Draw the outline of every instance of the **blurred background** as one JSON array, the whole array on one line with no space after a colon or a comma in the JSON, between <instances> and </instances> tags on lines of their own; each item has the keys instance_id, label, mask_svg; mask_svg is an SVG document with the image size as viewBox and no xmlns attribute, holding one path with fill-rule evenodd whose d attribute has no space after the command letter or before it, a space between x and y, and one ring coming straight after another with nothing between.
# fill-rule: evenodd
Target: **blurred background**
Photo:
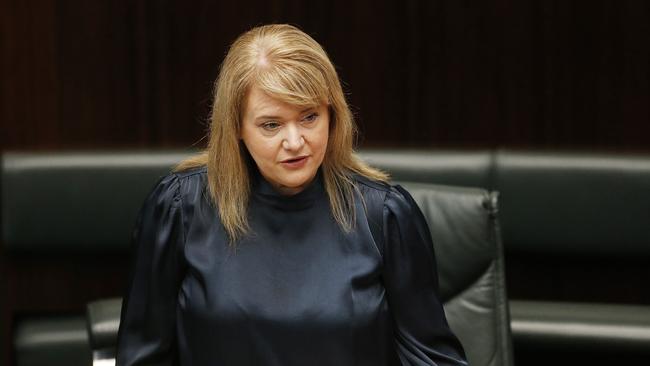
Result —
<instances>
[{"instance_id":1,"label":"blurred background","mask_svg":"<svg viewBox=\"0 0 650 366\"><path fill-rule=\"evenodd\" d=\"M136 150L194 150L204 148L213 83L227 49L236 36L256 25L278 22L296 24L324 46L337 68L361 131L358 147L366 149L485 150L511 149L547 153L564 152L603 156L649 156L650 145L650 2L643 0L603 1L502 0L324 1L273 0L265 1L161 1L1 0L0 5L0 144L3 153ZM0 248L2 350L0 364L16 364L12 343L21 319L82 313L88 301L123 294L128 274L128 254L110 251L97 255L51 251L40 255L15 254ZM525 281L509 280L509 292L513 296L650 305L650 295L642 288L649 278L646 261L616 264L603 257L583 266L579 259L518 262L516 253L506 260L507 273L517 278L528 271L543 286L530 288ZM544 280L549 271L580 278L595 277L597 284L583 288L579 280L557 293L558 284ZM516 364L533 365L540 354L515 350ZM626 273L626 285L607 281L613 273Z\"/></svg>"},{"instance_id":2,"label":"blurred background","mask_svg":"<svg viewBox=\"0 0 650 366\"><path fill-rule=\"evenodd\" d=\"M626 150L648 150L650 145L649 68L650 19L647 1L386 1L343 1L307 2L295 0L249 1L20 1L2 0L2 147L11 150L37 149L201 147L213 83L226 50L237 35L254 26L274 22L288 22L299 26L323 45L337 67L364 135L360 146L439 147L506 147Z\"/></svg>"}]
</instances>

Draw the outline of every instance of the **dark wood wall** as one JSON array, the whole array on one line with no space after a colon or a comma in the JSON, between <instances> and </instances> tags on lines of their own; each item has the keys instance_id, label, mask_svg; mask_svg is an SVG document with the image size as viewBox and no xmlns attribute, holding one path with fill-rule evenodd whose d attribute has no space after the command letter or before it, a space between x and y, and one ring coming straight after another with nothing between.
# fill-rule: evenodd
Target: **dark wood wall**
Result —
<instances>
[{"instance_id":1,"label":"dark wood wall","mask_svg":"<svg viewBox=\"0 0 650 366\"><path fill-rule=\"evenodd\" d=\"M165 147L203 147L213 79L230 42L241 32L257 24L282 21L297 24L325 46L337 66L363 132L362 146L475 147L516 147L549 149L650 150L650 2L644 0L616 1L517 0L465 1L347 1L309 2L297 0L252 1L161 1L1 0L1 142L4 150Z\"/></svg>"}]
</instances>

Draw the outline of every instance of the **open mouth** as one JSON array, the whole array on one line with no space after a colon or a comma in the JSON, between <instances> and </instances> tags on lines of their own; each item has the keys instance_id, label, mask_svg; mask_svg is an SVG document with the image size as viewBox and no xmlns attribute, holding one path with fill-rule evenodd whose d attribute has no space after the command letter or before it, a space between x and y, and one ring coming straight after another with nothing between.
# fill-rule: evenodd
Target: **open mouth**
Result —
<instances>
[{"instance_id":1,"label":"open mouth","mask_svg":"<svg viewBox=\"0 0 650 366\"><path fill-rule=\"evenodd\" d=\"M282 161L282 163L296 163L301 161L307 158L307 156L302 156L300 157L289 159Z\"/></svg>"},{"instance_id":2,"label":"open mouth","mask_svg":"<svg viewBox=\"0 0 650 366\"><path fill-rule=\"evenodd\" d=\"M299 158L289 159L284 161L284 162L289 163L293 163L298 162L306 158L307 157L297 157Z\"/></svg>"},{"instance_id":3,"label":"open mouth","mask_svg":"<svg viewBox=\"0 0 650 366\"><path fill-rule=\"evenodd\" d=\"M302 157L293 158L284 160L281 162L284 167L291 169L295 169L302 168L306 163L309 157L310 156L300 156Z\"/></svg>"}]
</instances>

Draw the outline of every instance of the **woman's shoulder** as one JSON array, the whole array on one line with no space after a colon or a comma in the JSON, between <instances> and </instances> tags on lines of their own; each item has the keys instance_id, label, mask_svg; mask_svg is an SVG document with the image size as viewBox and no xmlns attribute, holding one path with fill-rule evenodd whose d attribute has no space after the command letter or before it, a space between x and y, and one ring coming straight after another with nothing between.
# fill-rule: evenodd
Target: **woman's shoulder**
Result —
<instances>
[{"instance_id":1,"label":"woman's shoulder","mask_svg":"<svg viewBox=\"0 0 650 366\"><path fill-rule=\"evenodd\" d=\"M182 203L190 201L189 198L197 196L194 193L205 190L206 175L207 171L205 167L199 167L178 171L172 171L160 177L150 193L149 199L156 198L158 200L165 199L173 201L173 204L178 205Z\"/></svg>"},{"instance_id":2,"label":"woman's shoulder","mask_svg":"<svg viewBox=\"0 0 650 366\"><path fill-rule=\"evenodd\" d=\"M204 179L207 173L207 166L201 166L199 167L195 167L178 171L172 172L168 175L175 175L179 180L183 180L188 182L190 182L186 184L191 184Z\"/></svg>"},{"instance_id":3,"label":"woman's shoulder","mask_svg":"<svg viewBox=\"0 0 650 366\"><path fill-rule=\"evenodd\" d=\"M354 174L354 180L362 193L368 192L383 196L386 198L395 199L405 198L403 196L409 194L401 185L388 181L382 181L370 178L359 174Z\"/></svg>"},{"instance_id":4,"label":"woman's shoulder","mask_svg":"<svg viewBox=\"0 0 650 366\"><path fill-rule=\"evenodd\" d=\"M373 179L359 174L355 174L354 177L356 184L363 196L365 200L372 199L379 199L383 202L398 200L399 201L409 201L410 195L400 184L395 184L389 181L382 181Z\"/></svg>"},{"instance_id":5,"label":"woman's shoulder","mask_svg":"<svg viewBox=\"0 0 650 366\"><path fill-rule=\"evenodd\" d=\"M375 190L373 191L387 192L391 189L391 185L387 182L382 181L373 179L360 174L353 174L353 178L355 182L360 189Z\"/></svg>"},{"instance_id":6,"label":"woman's shoulder","mask_svg":"<svg viewBox=\"0 0 650 366\"><path fill-rule=\"evenodd\" d=\"M422 228L426 228L426 222L423 215L417 204L409 192L400 185L389 182L376 180L362 176L355 176L356 183L364 202L365 210L372 233L380 253L385 254L384 247L389 239L385 235L391 232L401 232L403 231L414 232L413 230L424 232Z\"/></svg>"},{"instance_id":7,"label":"woman's shoulder","mask_svg":"<svg viewBox=\"0 0 650 366\"><path fill-rule=\"evenodd\" d=\"M197 198L203 196L200 194L195 194L204 192L207 186L207 166L201 166L170 173L171 175L175 175L179 185L179 192L183 200L190 202L193 198Z\"/></svg>"}]
</instances>

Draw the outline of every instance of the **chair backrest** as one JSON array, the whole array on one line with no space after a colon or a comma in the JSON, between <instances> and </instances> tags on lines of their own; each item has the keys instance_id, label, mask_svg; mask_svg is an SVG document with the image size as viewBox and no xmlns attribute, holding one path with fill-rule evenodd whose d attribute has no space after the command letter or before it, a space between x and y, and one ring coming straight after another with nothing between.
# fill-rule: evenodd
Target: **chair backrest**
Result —
<instances>
[{"instance_id":1,"label":"chair backrest","mask_svg":"<svg viewBox=\"0 0 650 366\"><path fill-rule=\"evenodd\" d=\"M381 149L361 150L361 157L371 165L389 172L394 179L403 181L486 188L491 189L492 170L494 155L491 151L487 150L464 151L460 150L442 150L433 152L425 150Z\"/></svg>"},{"instance_id":2,"label":"chair backrest","mask_svg":"<svg viewBox=\"0 0 650 366\"><path fill-rule=\"evenodd\" d=\"M394 179L404 181L484 188L501 192L501 216L503 239L507 252L530 254L534 258L540 254L561 256L572 255L608 258L612 256L630 259L639 257L650 258L650 231L645 229L650 212L650 188L650 154L628 154L494 150L423 150L377 149L362 151L361 156L373 165L391 173Z\"/></svg>"},{"instance_id":3,"label":"chair backrest","mask_svg":"<svg viewBox=\"0 0 650 366\"><path fill-rule=\"evenodd\" d=\"M168 171L173 164L189 154L185 153L126 153L81 153L61 154L51 157L41 154L5 154L3 164L3 212L8 213L3 221L3 241L10 251L65 251L126 250L134 216L145 194L157 177ZM510 365L512 361L507 308L504 285L503 256L496 217L497 197L484 190L433 185L424 183L404 183L422 209L429 222L437 255L442 297L451 327L462 341L472 365ZM458 184L457 179L479 184L488 178L489 156L483 153L460 154L452 156L444 156L437 160L428 158L419 160L419 173L430 171L439 178L448 177L446 184ZM90 328L93 350L110 350L115 328L112 310L118 308L115 304L97 303L89 307L90 323L103 325ZM34 220L49 225L48 230L31 230ZM414 152L409 156L400 156L396 164L404 160L413 162L418 153ZM365 158L383 161L380 153L366 153ZM103 329L107 323L114 324L106 334L92 330ZM66 215L58 215L52 210L66 206ZM26 202L38 202L40 209L35 211ZM440 169L449 173L440 175ZM81 201L75 197L87 197Z\"/></svg>"},{"instance_id":4,"label":"chair backrest","mask_svg":"<svg viewBox=\"0 0 650 366\"><path fill-rule=\"evenodd\" d=\"M508 305L506 294L503 251L497 217L498 194L479 189L406 182L402 184L412 195L420 207L428 222L433 240L437 261L441 295L448 320L452 329L459 338L465 349L470 366L507 366L513 364Z\"/></svg>"},{"instance_id":5,"label":"chair backrest","mask_svg":"<svg viewBox=\"0 0 650 366\"><path fill-rule=\"evenodd\" d=\"M509 251L526 253L533 257L543 254L566 255L577 255L581 257L628 258L650 258L650 231L646 228L650 217L650 155L630 155L570 153L559 154L531 152L501 151L495 156L494 185L503 194L501 216L504 228L503 235Z\"/></svg>"},{"instance_id":6,"label":"chair backrest","mask_svg":"<svg viewBox=\"0 0 650 366\"><path fill-rule=\"evenodd\" d=\"M76 252L125 251L129 249L131 231L138 211L144 198L158 177L167 174L173 165L189 155L187 151L179 152L148 153L144 152L79 152L50 154L40 153L4 153L2 161L2 241L8 252Z\"/></svg>"}]
</instances>

